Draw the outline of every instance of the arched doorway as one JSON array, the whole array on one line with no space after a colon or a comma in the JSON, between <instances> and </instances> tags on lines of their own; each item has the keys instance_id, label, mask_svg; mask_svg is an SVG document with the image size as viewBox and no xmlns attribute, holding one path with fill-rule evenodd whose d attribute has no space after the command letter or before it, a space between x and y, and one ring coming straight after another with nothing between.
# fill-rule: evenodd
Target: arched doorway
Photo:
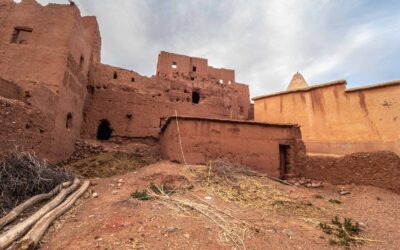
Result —
<instances>
[{"instance_id":1,"label":"arched doorway","mask_svg":"<svg viewBox=\"0 0 400 250\"><path fill-rule=\"evenodd\" d=\"M102 119L104 120L101 120L99 125L98 127L97 134L96 138L99 140L106 140L110 139L110 138L112 134L113 129L111 127L110 122L106 119Z\"/></svg>"}]
</instances>

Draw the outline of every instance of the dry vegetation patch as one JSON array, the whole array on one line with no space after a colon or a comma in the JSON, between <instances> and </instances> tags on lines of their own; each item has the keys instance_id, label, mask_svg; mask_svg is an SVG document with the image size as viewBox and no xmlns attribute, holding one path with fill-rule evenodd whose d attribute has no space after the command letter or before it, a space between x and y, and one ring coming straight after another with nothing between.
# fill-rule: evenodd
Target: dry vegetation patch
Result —
<instances>
[{"instance_id":1,"label":"dry vegetation patch","mask_svg":"<svg viewBox=\"0 0 400 250\"><path fill-rule=\"evenodd\" d=\"M46 193L50 191L59 184L63 182L72 180L72 175L68 173L64 168L57 166L51 166L47 164L47 162L40 160L33 155L27 152L14 152L0 160L0 204L1 212L5 213L27 199L37 194Z\"/></svg>"},{"instance_id":2,"label":"dry vegetation patch","mask_svg":"<svg viewBox=\"0 0 400 250\"><path fill-rule=\"evenodd\" d=\"M284 215L294 215L298 217L315 218L320 218L324 213L323 209L315 206L307 201L301 201L295 200L285 193L277 189L263 181L264 176L253 171L248 170L242 166L233 164L223 159L218 159L209 163L208 166L195 166L190 168L193 178L199 183L198 187L203 190L209 195L216 196L221 199L228 202L232 202L244 208L250 207L263 209L280 213Z\"/></svg>"},{"instance_id":3,"label":"dry vegetation patch","mask_svg":"<svg viewBox=\"0 0 400 250\"><path fill-rule=\"evenodd\" d=\"M114 175L118 175L133 171L149 164L149 162L145 159L139 155L134 153L120 152L105 152L97 155L82 159L72 163L65 165L66 169L77 175L89 178L100 177L109 177Z\"/></svg>"}]
</instances>

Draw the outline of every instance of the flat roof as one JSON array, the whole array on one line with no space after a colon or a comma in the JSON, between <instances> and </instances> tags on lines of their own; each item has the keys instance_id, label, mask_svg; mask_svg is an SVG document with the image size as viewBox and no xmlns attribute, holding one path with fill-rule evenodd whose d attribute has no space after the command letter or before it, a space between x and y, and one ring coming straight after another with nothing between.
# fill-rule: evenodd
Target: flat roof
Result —
<instances>
[{"instance_id":1,"label":"flat roof","mask_svg":"<svg viewBox=\"0 0 400 250\"><path fill-rule=\"evenodd\" d=\"M287 123L288 124L278 123L274 123L258 122L250 120L240 120L232 119L214 118L204 117L184 116L169 116L168 118L167 116L165 122L161 128L161 132L166 128L171 121L175 119L182 120L188 120L209 121L215 122L230 123L234 123L245 124L262 126L269 127L301 127L297 124L293 124Z\"/></svg>"},{"instance_id":2,"label":"flat roof","mask_svg":"<svg viewBox=\"0 0 400 250\"><path fill-rule=\"evenodd\" d=\"M338 81L334 81L326 83L313 85L308 87L290 90L283 91L265 95L257 96L252 98L253 101L256 100L274 96L281 95L298 92L305 92L313 89L326 87L336 85L342 84L346 85L348 83L344 80L336 80Z\"/></svg>"}]
</instances>

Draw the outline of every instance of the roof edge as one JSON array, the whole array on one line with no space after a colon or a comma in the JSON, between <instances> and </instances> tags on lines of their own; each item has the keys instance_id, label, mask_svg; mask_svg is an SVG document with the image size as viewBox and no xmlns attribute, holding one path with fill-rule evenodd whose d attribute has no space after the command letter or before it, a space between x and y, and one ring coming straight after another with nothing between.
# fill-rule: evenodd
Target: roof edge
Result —
<instances>
[{"instance_id":1,"label":"roof edge","mask_svg":"<svg viewBox=\"0 0 400 250\"><path fill-rule=\"evenodd\" d=\"M344 92L353 92L358 91L371 89L378 88L387 87L391 86L400 85L400 80L393 80L391 81L381 82L367 85L353 88L348 89Z\"/></svg>"},{"instance_id":2,"label":"roof edge","mask_svg":"<svg viewBox=\"0 0 400 250\"><path fill-rule=\"evenodd\" d=\"M257 125L271 127L301 127L297 124L292 124L288 123L286 124L276 123L272 123L258 122L251 120L238 120L232 119L214 118L204 117L184 116L170 116L168 117L164 117L165 121L161 128L161 133L162 133L173 119L188 120L212 121L215 122L232 123L236 123L253 125Z\"/></svg>"},{"instance_id":3,"label":"roof edge","mask_svg":"<svg viewBox=\"0 0 400 250\"><path fill-rule=\"evenodd\" d=\"M318 84L303 88L290 90L283 91L270 94L253 97L251 100L253 100L253 101L269 97L281 95L298 92L305 92L314 89L326 87L336 85L340 85L338 84L344 85L342 84L346 85L347 84L346 80L336 80L338 81L333 81L321 84Z\"/></svg>"}]
</instances>

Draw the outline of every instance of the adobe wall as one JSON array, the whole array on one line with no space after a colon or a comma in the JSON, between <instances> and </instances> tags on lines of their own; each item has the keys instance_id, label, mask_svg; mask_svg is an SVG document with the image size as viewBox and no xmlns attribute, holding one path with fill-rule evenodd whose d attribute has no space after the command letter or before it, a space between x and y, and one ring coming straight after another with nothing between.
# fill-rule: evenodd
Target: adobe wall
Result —
<instances>
[{"instance_id":1,"label":"adobe wall","mask_svg":"<svg viewBox=\"0 0 400 250\"><path fill-rule=\"evenodd\" d=\"M248 85L235 83L229 84L219 84L209 80L194 80L172 79L157 76L149 77L142 76L135 72L102 64L95 64L90 71L90 80L84 114L85 118L82 134L83 138L96 138L97 131L101 120L108 120L113 130L111 140L119 138L151 137L158 138L162 119L175 114L175 110L181 115L187 115L203 117L226 118L240 119L244 120L248 118L250 103ZM199 103L193 103L193 92L197 92L200 97Z\"/></svg>"},{"instance_id":2,"label":"adobe wall","mask_svg":"<svg viewBox=\"0 0 400 250\"><path fill-rule=\"evenodd\" d=\"M161 51L158 57L157 70L157 76L171 78L175 79L178 78L189 80L189 79L206 80L210 80L216 83L229 84L235 83L235 70L220 68L222 69L215 68L211 66L208 66L208 60L203 58L192 57Z\"/></svg>"},{"instance_id":3,"label":"adobe wall","mask_svg":"<svg viewBox=\"0 0 400 250\"><path fill-rule=\"evenodd\" d=\"M400 194L400 157L394 153L389 151L379 151L377 152L365 152L355 153L341 157L331 157L315 156L307 158L306 164L297 166L296 173L307 178L327 181L334 184L350 184L352 183L366 185L370 185L391 190Z\"/></svg>"},{"instance_id":4,"label":"adobe wall","mask_svg":"<svg viewBox=\"0 0 400 250\"><path fill-rule=\"evenodd\" d=\"M344 155L354 152L366 151L387 150L400 154L400 135L399 131L400 123L400 82L391 82L383 84L372 85L361 88L346 90L345 81L340 81L321 85L254 98L255 121L285 123L295 123L300 125L303 138L309 153L320 153Z\"/></svg>"},{"instance_id":5,"label":"adobe wall","mask_svg":"<svg viewBox=\"0 0 400 250\"><path fill-rule=\"evenodd\" d=\"M250 167L254 170L276 177L280 176L280 167L279 144L290 145L288 161L288 169L289 173L293 171L298 164L303 164L305 152L301 139L299 128L295 126L283 125L264 124L249 122L228 120L179 117L178 120L182 146L186 160L188 164L206 164L211 160L221 157L226 158L233 162ZM162 156L166 159L182 163L184 163L181 151L177 126L175 117L171 117L163 127L160 143Z\"/></svg>"},{"instance_id":6,"label":"adobe wall","mask_svg":"<svg viewBox=\"0 0 400 250\"><path fill-rule=\"evenodd\" d=\"M94 17L81 17L78 8L74 5L66 5L50 4L43 6L32 0L24 0L18 4L11 1L1 1L0 16L0 95L6 98L21 101L28 105L33 107L50 119L53 124L47 127L46 131L51 134L52 144L42 156L55 161L67 158L74 151L74 141L80 137L80 129L82 121L82 111L86 93L87 77L91 63L100 61L100 38L97 23ZM7 138L19 137L16 131ZM18 146L25 146L24 142L17 142ZM36 134L37 138L41 138L41 134Z\"/></svg>"},{"instance_id":7,"label":"adobe wall","mask_svg":"<svg viewBox=\"0 0 400 250\"><path fill-rule=\"evenodd\" d=\"M0 96L0 136L1 140L0 147L0 155L4 155L15 150L33 151L39 155L47 155L51 153L52 137L51 131L53 130L54 122L53 120L34 107L23 102L16 100L4 98Z\"/></svg>"}]
</instances>

